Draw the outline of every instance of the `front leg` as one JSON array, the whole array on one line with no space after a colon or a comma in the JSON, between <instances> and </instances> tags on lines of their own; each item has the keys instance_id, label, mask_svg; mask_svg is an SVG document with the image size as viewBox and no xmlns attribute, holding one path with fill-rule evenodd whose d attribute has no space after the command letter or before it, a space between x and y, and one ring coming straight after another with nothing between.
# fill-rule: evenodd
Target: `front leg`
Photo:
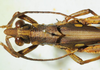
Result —
<instances>
[{"instance_id":1,"label":"front leg","mask_svg":"<svg viewBox=\"0 0 100 70\"><path fill-rule=\"evenodd\" d=\"M33 45L23 50L17 52L13 49L11 44L9 40L9 38L12 38L10 37L6 37L6 40L7 46L1 42L0 45L2 45L5 49L6 50L12 55L15 57L21 57L35 49L38 45Z\"/></svg>"},{"instance_id":2,"label":"front leg","mask_svg":"<svg viewBox=\"0 0 100 70\"><path fill-rule=\"evenodd\" d=\"M38 24L35 20L24 14L20 16L17 17L24 20L30 23L35 27L39 26L38 25Z\"/></svg>"},{"instance_id":3,"label":"front leg","mask_svg":"<svg viewBox=\"0 0 100 70\"><path fill-rule=\"evenodd\" d=\"M17 12L16 12L11 19L7 25L0 26L0 28L12 28L13 23L14 21L17 17L26 21L30 23L34 26L36 27L38 24L37 22L23 13Z\"/></svg>"},{"instance_id":4,"label":"front leg","mask_svg":"<svg viewBox=\"0 0 100 70\"><path fill-rule=\"evenodd\" d=\"M17 17L21 15L19 12L16 12L11 19L7 25L0 26L0 28L12 28L12 25L14 21Z\"/></svg>"}]
</instances>

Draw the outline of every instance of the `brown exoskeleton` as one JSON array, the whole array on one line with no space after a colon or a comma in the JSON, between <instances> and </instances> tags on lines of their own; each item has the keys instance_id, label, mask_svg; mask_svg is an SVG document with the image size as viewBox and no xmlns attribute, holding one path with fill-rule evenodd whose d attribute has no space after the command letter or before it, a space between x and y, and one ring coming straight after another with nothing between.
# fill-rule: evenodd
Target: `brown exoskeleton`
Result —
<instances>
[{"instance_id":1,"label":"brown exoskeleton","mask_svg":"<svg viewBox=\"0 0 100 70\"><path fill-rule=\"evenodd\" d=\"M58 12L40 11L28 11L20 13L21 12L16 12L13 16L9 23L7 25L1 26L0 27L1 28L6 28L4 32L7 36L6 37L6 42L7 46L1 42L0 43L10 54L16 57L20 57L31 60L42 61L56 60L64 57L68 55L75 61L80 64L84 64L87 63L100 59L100 56L98 56L98 57L83 61L83 60L74 54L76 52L81 52L96 53L100 53L100 45L94 45L92 44L97 44L100 40L100 29L97 28L92 26L88 26L88 24L99 24L100 22L100 16L99 16L91 10L89 9L85 9L87 10L82 10L78 12L74 13L70 15L69 16ZM67 53L67 54L61 57L56 58L52 59L35 59L24 56L26 54L30 52L35 49L38 45L41 45L48 44L56 45L54 46L57 47L61 49L64 49ZM55 24L49 25L41 25L39 24L34 20L26 15L25 14L27 13L46 13L59 14L65 16L65 20L61 21L59 21ZM22 46L25 43L30 43L33 45L23 50L21 50L17 52L13 49L11 44L10 43L9 38L11 38L14 37L15 39L15 41L18 46ZM94 15L94 16L82 19L79 19L75 17L80 16L85 15L90 13ZM14 28L12 28L13 21L18 17L22 20L19 20L15 23L16 27ZM23 20L27 21L28 22L32 24L25 24ZM73 20L70 20L71 19ZM89 46L90 45L92 46Z\"/></svg>"}]
</instances>

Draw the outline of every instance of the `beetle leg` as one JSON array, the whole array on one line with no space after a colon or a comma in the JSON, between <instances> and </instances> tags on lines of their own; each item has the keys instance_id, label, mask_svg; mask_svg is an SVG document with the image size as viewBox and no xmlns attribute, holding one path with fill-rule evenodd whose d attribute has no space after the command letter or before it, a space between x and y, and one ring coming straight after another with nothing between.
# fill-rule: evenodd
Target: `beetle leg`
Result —
<instances>
[{"instance_id":1,"label":"beetle leg","mask_svg":"<svg viewBox=\"0 0 100 70\"><path fill-rule=\"evenodd\" d=\"M18 57L19 57L23 56L28 53L30 52L38 46L39 45L33 45L25 49L18 52L17 52L13 49L9 40L9 38L12 38L8 36L6 38L6 42L8 47L11 51L13 53L16 55L17 53ZM18 55L19 53L20 55L21 56Z\"/></svg>"},{"instance_id":2,"label":"beetle leg","mask_svg":"<svg viewBox=\"0 0 100 70\"><path fill-rule=\"evenodd\" d=\"M6 28L8 26L6 25L2 25L4 26L0 26L0 28Z\"/></svg>"},{"instance_id":3,"label":"beetle leg","mask_svg":"<svg viewBox=\"0 0 100 70\"><path fill-rule=\"evenodd\" d=\"M79 57L73 53L74 54L69 55L73 60L82 65L83 64L85 64L96 60L100 59L100 56L90 59L84 61ZM98 50L100 47L100 45L96 45L96 46L93 47L93 46L88 47L84 49L83 48L79 50L79 52L83 52L94 53L100 53L100 49L98 52L97 48ZM69 54L71 51L70 50L66 50L67 53ZM93 50L94 48L94 52Z\"/></svg>"},{"instance_id":4,"label":"beetle leg","mask_svg":"<svg viewBox=\"0 0 100 70\"><path fill-rule=\"evenodd\" d=\"M89 17L84 19L79 19L79 22L83 22L82 21L86 23L87 24L91 25L92 24L100 24L100 16L91 16L93 17Z\"/></svg>"},{"instance_id":5,"label":"beetle leg","mask_svg":"<svg viewBox=\"0 0 100 70\"><path fill-rule=\"evenodd\" d=\"M4 43L0 42L0 46L1 44L4 48L6 50L12 55L15 57L18 57L22 55L18 53L14 51L14 50L11 46L10 42L7 40L6 39L7 45L7 47Z\"/></svg>"},{"instance_id":6,"label":"beetle leg","mask_svg":"<svg viewBox=\"0 0 100 70\"><path fill-rule=\"evenodd\" d=\"M82 10L75 13L74 13L70 15L65 17L65 20L63 20L67 22L68 20L70 20L71 18L74 18L74 21L71 21L72 23L76 23L78 21L78 22L82 22L84 24L85 22L84 21L86 21L84 19L78 19L74 17L78 17L79 16L85 15L91 13L92 15L94 15L94 16L99 16L93 11L91 9L85 9L85 10ZM76 20L76 21L75 21ZM84 23L83 22L84 22Z\"/></svg>"},{"instance_id":7,"label":"beetle leg","mask_svg":"<svg viewBox=\"0 0 100 70\"><path fill-rule=\"evenodd\" d=\"M0 46L1 44L4 48L6 50L12 55L16 57L20 56L20 54L14 52L5 45L4 43L0 42Z\"/></svg>"},{"instance_id":8,"label":"beetle leg","mask_svg":"<svg viewBox=\"0 0 100 70\"><path fill-rule=\"evenodd\" d=\"M33 45L25 49L18 52L17 52L13 49L9 40L9 38L12 38L8 36L7 35L6 40L7 46L1 42L0 45L1 45L12 55L16 57L20 57L25 55L26 54L30 52L38 46L39 45Z\"/></svg>"},{"instance_id":9,"label":"beetle leg","mask_svg":"<svg viewBox=\"0 0 100 70\"><path fill-rule=\"evenodd\" d=\"M22 16L18 16L18 18L22 19L30 23L34 24L38 24L36 21L26 15L20 15Z\"/></svg>"},{"instance_id":10,"label":"beetle leg","mask_svg":"<svg viewBox=\"0 0 100 70\"><path fill-rule=\"evenodd\" d=\"M0 26L0 28L12 28L12 25L15 19L20 16L25 14L19 12L15 12L13 16L7 25Z\"/></svg>"},{"instance_id":11,"label":"beetle leg","mask_svg":"<svg viewBox=\"0 0 100 70\"><path fill-rule=\"evenodd\" d=\"M100 24L100 16L91 16L93 17L89 17L84 19L78 19L70 21L69 23L80 23L86 25L93 26L90 24Z\"/></svg>"},{"instance_id":12,"label":"beetle leg","mask_svg":"<svg viewBox=\"0 0 100 70\"><path fill-rule=\"evenodd\" d=\"M100 53L100 45L91 45L93 46L89 46L85 48L81 48L77 51L79 52L83 52L92 53Z\"/></svg>"},{"instance_id":13,"label":"beetle leg","mask_svg":"<svg viewBox=\"0 0 100 70\"><path fill-rule=\"evenodd\" d=\"M30 52L35 49L38 45L33 45L23 50L17 52L24 56L26 54Z\"/></svg>"},{"instance_id":14,"label":"beetle leg","mask_svg":"<svg viewBox=\"0 0 100 70\"><path fill-rule=\"evenodd\" d=\"M90 9L85 9L74 13L68 16L75 17L73 18L80 16L85 15L90 13L95 16L98 16L95 12ZM67 17L66 16L66 18L67 18Z\"/></svg>"},{"instance_id":15,"label":"beetle leg","mask_svg":"<svg viewBox=\"0 0 100 70\"><path fill-rule=\"evenodd\" d=\"M74 61L80 64L84 61L83 60L77 56L73 53L74 54L69 55ZM66 53L68 54L72 52L68 49L64 51L68 52Z\"/></svg>"},{"instance_id":16,"label":"beetle leg","mask_svg":"<svg viewBox=\"0 0 100 70\"><path fill-rule=\"evenodd\" d=\"M24 14L20 16L17 17L24 20L30 23L35 27L39 26L38 25L38 23L33 19Z\"/></svg>"},{"instance_id":17,"label":"beetle leg","mask_svg":"<svg viewBox=\"0 0 100 70\"><path fill-rule=\"evenodd\" d=\"M12 28L12 25L14 21L20 14L19 12L16 12L11 19L7 25L0 26L0 28Z\"/></svg>"},{"instance_id":18,"label":"beetle leg","mask_svg":"<svg viewBox=\"0 0 100 70\"><path fill-rule=\"evenodd\" d=\"M31 23L31 24L35 26L35 23L37 26L38 23L36 21L29 17L25 15L23 14L25 13L16 12L11 19L7 25L1 26L0 27L1 28L12 28L12 25L14 21L17 17L22 19L26 21Z\"/></svg>"},{"instance_id":19,"label":"beetle leg","mask_svg":"<svg viewBox=\"0 0 100 70\"><path fill-rule=\"evenodd\" d=\"M38 24L35 20L31 18L26 15L24 14L26 13L22 13L18 12L17 16L18 15L17 17L26 21L32 24L32 25L36 27ZM16 14L15 12L14 17Z\"/></svg>"},{"instance_id":20,"label":"beetle leg","mask_svg":"<svg viewBox=\"0 0 100 70\"><path fill-rule=\"evenodd\" d=\"M86 9L79 11L68 16L76 17L88 14L90 13L95 16L98 16L95 12L90 9Z\"/></svg>"},{"instance_id":21,"label":"beetle leg","mask_svg":"<svg viewBox=\"0 0 100 70\"><path fill-rule=\"evenodd\" d=\"M38 23L36 21L29 17L25 15L23 14L25 13L16 12L11 19L7 25L1 26L0 27L1 28L12 28L12 25L14 21L17 17L22 19L26 21L31 23L31 24L35 26L35 23L37 26Z\"/></svg>"}]
</instances>

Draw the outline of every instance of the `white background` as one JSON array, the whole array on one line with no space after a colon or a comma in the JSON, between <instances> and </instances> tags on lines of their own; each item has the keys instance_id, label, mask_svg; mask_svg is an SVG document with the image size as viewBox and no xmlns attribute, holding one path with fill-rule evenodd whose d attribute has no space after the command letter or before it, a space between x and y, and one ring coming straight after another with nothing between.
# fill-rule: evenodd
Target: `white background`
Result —
<instances>
[{"instance_id":1,"label":"white background","mask_svg":"<svg viewBox=\"0 0 100 70\"><path fill-rule=\"evenodd\" d=\"M94 11L98 14L100 14L100 0L0 0L0 26L2 25L6 25L9 21L15 12L20 11L20 12L27 11L52 11L66 13L64 14L70 15L70 14L84 9L88 9L88 8L93 10ZM95 61L84 65L81 65L72 60L69 56L59 60L51 61L43 61L45 62L37 61L31 61L24 59L20 58L16 58L11 55L1 46L0 47L0 70L81 70L100 70L100 60ZM40 46L32 52L29 54L31 55L35 58L49 58L58 57L67 53L63 50L61 50L52 46L44 45L46 46ZM64 17L56 15L38 14L33 14L32 17L34 19L40 24L44 23L45 24L55 23L57 22L56 19L61 20L65 19L64 18ZM86 53L75 53L85 60L91 58L96 57L96 53L95 55ZM15 50L18 51L18 50L29 46L25 45L21 47L20 47L16 45L15 46L14 39L11 39L11 42ZM3 32L4 29L0 29L0 41L4 43L5 43L5 34Z\"/></svg>"}]
</instances>

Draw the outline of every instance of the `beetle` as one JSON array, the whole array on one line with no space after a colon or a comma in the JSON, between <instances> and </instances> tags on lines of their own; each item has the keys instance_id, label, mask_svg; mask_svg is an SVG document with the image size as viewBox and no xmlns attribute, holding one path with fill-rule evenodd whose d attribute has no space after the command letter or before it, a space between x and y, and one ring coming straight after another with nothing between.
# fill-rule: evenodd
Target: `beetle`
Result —
<instances>
[{"instance_id":1,"label":"beetle","mask_svg":"<svg viewBox=\"0 0 100 70\"><path fill-rule=\"evenodd\" d=\"M6 37L6 41L7 47L4 43L0 42L0 46L1 44L4 48L6 50L12 55L15 57L21 57L30 60L43 61L47 61L60 59L66 56L70 56L73 60L80 64L84 64L87 63L100 59L100 56L87 60L83 61L81 58L74 54L75 52L79 52L96 53L100 53L100 45L95 45L93 44L98 44L100 40L100 29L96 27L90 25L93 24L99 24L100 22L100 15L99 17L96 13L89 9L85 9L77 12L70 15L63 14L63 13L47 11L27 11L20 13L22 12L16 12L13 16L12 18L7 25L0 26L0 28L7 28L4 31L4 32L7 36ZM55 45L55 47L62 49L63 49L68 53L65 55L57 58L49 59L34 59L26 56L24 55L30 52L35 49L38 45L44 45L46 44L51 45ZM35 20L30 17L26 15L28 13L43 13L58 14L66 17L65 18L63 21L58 21L57 23L53 24L46 25L42 24L38 24ZM13 49L11 44L9 40L9 39L13 37L15 38L15 43L19 46L21 46L25 43L30 43L33 45L26 48L17 52ZM93 16L85 18L79 18L81 19L76 18L76 17L88 14L90 13L94 15ZM19 20L15 23L16 28L15 26L13 29L12 25L14 21L17 18L21 19ZM27 24L23 21L26 21L30 23L31 24Z\"/></svg>"}]
</instances>

